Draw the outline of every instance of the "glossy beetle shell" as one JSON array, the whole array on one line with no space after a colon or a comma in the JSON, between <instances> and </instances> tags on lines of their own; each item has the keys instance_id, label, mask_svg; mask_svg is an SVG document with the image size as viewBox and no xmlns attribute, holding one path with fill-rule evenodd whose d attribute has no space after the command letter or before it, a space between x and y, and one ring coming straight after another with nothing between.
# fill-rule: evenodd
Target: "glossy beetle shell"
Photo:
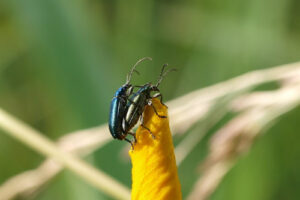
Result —
<instances>
[{"instance_id":1,"label":"glossy beetle shell","mask_svg":"<svg viewBox=\"0 0 300 200\"><path fill-rule=\"evenodd\" d=\"M123 130L122 125L123 118L126 112L127 100L128 96L131 94L132 90L132 86L130 85L124 85L117 90L114 97L111 102L110 108L109 123L109 128L110 132L113 137L114 138L122 140L126 135Z\"/></svg>"},{"instance_id":2,"label":"glossy beetle shell","mask_svg":"<svg viewBox=\"0 0 300 200\"><path fill-rule=\"evenodd\" d=\"M129 98L130 100L127 105L127 109L125 118L125 122L123 125L123 129L127 132L134 127L134 126L142 115L142 114L144 111L145 107L148 103L148 102L151 98L150 93L152 90L151 84L146 84L142 87L135 93Z\"/></svg>"}]
</instances>

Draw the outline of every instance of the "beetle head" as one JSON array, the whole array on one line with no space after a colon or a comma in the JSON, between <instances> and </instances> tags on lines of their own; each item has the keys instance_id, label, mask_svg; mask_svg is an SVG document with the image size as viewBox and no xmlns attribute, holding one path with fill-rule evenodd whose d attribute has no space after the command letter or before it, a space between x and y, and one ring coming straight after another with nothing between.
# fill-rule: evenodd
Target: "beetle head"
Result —
<instances>
[{"instance_id":1,"label":"beetle head","mask_svg":"<svg viewBox=\"0 0 300 200\"><path fill-rule=\"evenodd\" d=\"M150 90L155 92L159 92L159 90L157 86L155 85L151 85L150 88Z\"/></svg>"},{"instance_id":2,"label":"beetle head","mask_svg":"<svg viewBox=\"0 0 300 200\"><path fill-rule=\"evenodd\" d=\"M122 85L116 93L116 95L129 96L130 96L133 90L133 85L131 84L124 83L126 84Z\"/></svg>"}]
</instances>

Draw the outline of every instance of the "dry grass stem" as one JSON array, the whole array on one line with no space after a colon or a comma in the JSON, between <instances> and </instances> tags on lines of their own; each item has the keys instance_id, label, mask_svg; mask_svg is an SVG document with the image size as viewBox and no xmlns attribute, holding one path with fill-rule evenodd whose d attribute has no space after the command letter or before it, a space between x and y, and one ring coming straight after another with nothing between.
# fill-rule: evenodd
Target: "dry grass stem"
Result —
<instances>
[{"instance_id":1,"label":"dry grass stem","mask_svg":"<svg viewBox=\"0 0 300 200\"><path fill-rule=\"evenodd\" d=\"M45 156L53 159L85 180L92 185L101 190L105 193L115 198L120 199L130 199L130 191L124 186L106 174L83 161L75 156L60 149L52 142L37 131L0 109L0 128L4 130L7 134L22 142ZM7 199L4 195L8 193L0 194L1 199ZM31 180L28 180L29 183ZM115 191L119 191L116 193Z\"/></svg>"},{"instance_id":2,"label":"dry grass stem","mask_svg":"<svg viewBox=\"0 0 300 200\"><path fill-rule=\"evenodd\" d=\"M202 165L203 173L195 185L193 190L189 196L188 200L204 200L209 198L221 181L224 176L231 168L238 157L248 151L253 144L255 138L271 125L272 122L282 115L291 110L300 104L300 73L299 75L298 81L284 81L282 87L279 89L274 91L260 92L254 92L240 97L233 101L231 105L232 109L241 112L240 114L229 122L216 133L214 135L211 140L210 147L210 152Z\"/></svg>"},{"instance_id":3,"label":"dry grass stem","mask_svg":"<svg viewBox=\"0 0 300 200\"><path fill-rule=\"evenodd\" d=\"M47 183L64 168L61 165L55 162L50 158L46 159L39 167L33 170L26 171L20 174L15 176L4 183L0 188L0 200L13 199L17 197L17 196L28 197L32 196L41 187ZM77 153L80 155L85 155L91 152L105 144L111 139L107 127L105 125L95 128L88 129L68 134L62 137L56 144L63 150L67 152L73 153Z\"/></svg>"}]
</instances>

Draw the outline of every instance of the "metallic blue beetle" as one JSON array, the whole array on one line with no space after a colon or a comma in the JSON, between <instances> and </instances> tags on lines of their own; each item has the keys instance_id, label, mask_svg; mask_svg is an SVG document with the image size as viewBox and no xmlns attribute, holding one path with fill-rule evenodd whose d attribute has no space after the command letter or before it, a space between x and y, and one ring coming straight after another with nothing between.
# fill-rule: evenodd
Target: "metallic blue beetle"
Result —
<instances>
[{"instance_id":1,"label":"metallic blue beetle","mask_svg":"<svg viewBox=\"0 0 300 200\"><path fill-rule=\"evenodd\" d=\"M166 118L166 116L162 116L158 114L156 109L152 103L152 98L156 97L160 97L160 100L163 105L162 100L162 96L158 87L165 76L168 73L177 69L172 68L164 72L165 68L167 65L166 63L162 68L159 78L155 86L150 83L148 83L141 87L137 92L133 94L129 97L127 105L127 109L125 112L126 116L123 122L123 128L127 134L135 125L140 118L141 122L141 126L149 131L149 132L152 136L154 139L154 136L150 130L150 129L146 127L143 123L143 119L142 115L144 111L146 105L151 105L154 110L154 111L158 117L162 118ZM151 92L158 92L152 96L151 97Z\"/></svg>"},{"instance_id":2,"label":"metallic blue beetle","mask_svg":"<svg viewBox=\"0 0 300 200\"><path fill-rule=\"evenodd\" d=\"M117 90L111 102L110 108L109 123L109 129L111 134L113 138L121 140L125 140L130 143L132 144L132 142L125 137L129 134L131 134L135 139L135 134L128 131L125 131L122 125L123 124L123 120L125 116L127 108L128 98L132 93L135 86L131 85L130 83L133 72L139 73L135 69L138 64L147 59L152 60L151 58L147 57L146 57L137 61L137 62L132 68L128 74L126 83Z\"/></svg>"}]
</instances>

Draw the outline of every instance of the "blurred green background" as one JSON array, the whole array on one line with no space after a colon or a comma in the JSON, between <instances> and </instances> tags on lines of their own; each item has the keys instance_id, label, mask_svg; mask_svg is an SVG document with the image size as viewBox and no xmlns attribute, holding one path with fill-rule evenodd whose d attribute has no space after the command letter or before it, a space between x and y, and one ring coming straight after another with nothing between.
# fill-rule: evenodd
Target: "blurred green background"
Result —
<instances>
[{"instance_id":1,"label":"blurred green background","mask_svg":"<svg viewBox=\"0 0 300 200\"><path fill-rule=\"evenodd\" d=\"M0 0L0 107L26 122L54 140L68 132L100 125L107 122L110 101L116 89L125 82L127 72L139 58L149 56L153 58L152 62L145 61L138 69L142 76L134 75L133 82L139 84L156 80L162 64L167 62L178 69L178 73L173 73L166 78L160 87L166 101L189 92L230 78L252 70L270 67L300 60L300 0L222 0L177 1L163 0L159 1L77 0L72 1L58 0ZM298 109L286 115L256 143L251 151L241 159L230 172L212 197L215 200L229 199L236 200L300 199L300 149L299 122L300 110ZM10 177L23 171L37 167L44 158L24 145L7 136L0 131L0 184ZM54 200L110 199L70 172L65 171L57 177L33 199L40 200ZM121 152L126 142L113 141L85 159L130 187L131 181L129 159ZM208 140L204 140L183 163L179 168L179 173L184 197L189 193L197 176L197 165L205 155L203 147Z\"/></svg>"}]
</instances>

